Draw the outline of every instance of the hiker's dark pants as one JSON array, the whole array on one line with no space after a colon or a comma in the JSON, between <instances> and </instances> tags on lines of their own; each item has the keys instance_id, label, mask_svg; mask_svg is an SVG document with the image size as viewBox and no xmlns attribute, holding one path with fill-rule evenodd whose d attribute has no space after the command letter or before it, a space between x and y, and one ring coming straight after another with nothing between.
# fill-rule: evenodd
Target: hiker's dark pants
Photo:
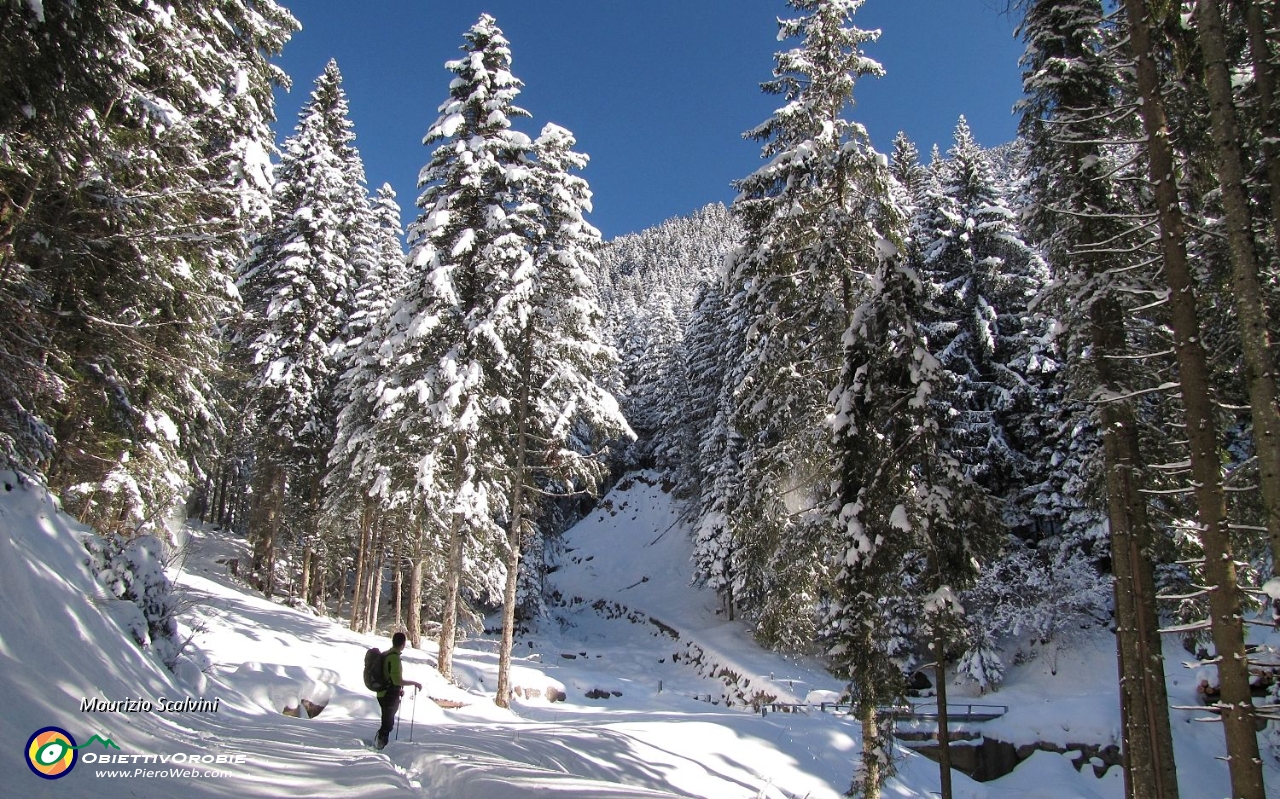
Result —
<instances>
[{"instance_id":1,"label":"hiker's dark pants","mask_svg":"<svg viewBox=\"0 0 1280 799\"><path fill-rule=\"evenodd\" d=\"M400 703L400 688L391 688L386 691L384 695L378 698L382 720L375 742L378 749L385 746L394 727L396 716Z\"/></svg>"}]
</instances>

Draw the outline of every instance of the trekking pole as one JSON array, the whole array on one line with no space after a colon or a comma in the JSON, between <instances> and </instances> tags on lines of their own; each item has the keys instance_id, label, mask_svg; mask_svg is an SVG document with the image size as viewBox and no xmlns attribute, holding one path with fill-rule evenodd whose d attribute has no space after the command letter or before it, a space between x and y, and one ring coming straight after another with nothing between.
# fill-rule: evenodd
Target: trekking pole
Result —
<instances>
[{"instance_id":1,"label":"trekking pole","mask_svg":"<svg viewBox=\"0 0 1280 799\"><path fill-rule=\"evenodd\" d=\"M416 687L413 699L413 706L411 712L411 726L409 742L413 743L413 735L416 718L416 701L419 691Z\"/></svg>"},{"instance_id":2,"label":"trekking pole","mask_svg":"<svg viewBox=\"0 0 1280 799\"><path fill-rule=\"evenodd\" d=\"M395 722L395 739L398 743L399 719L399 703L397 703L396 715Z\"/></svg>"}]
</instances>

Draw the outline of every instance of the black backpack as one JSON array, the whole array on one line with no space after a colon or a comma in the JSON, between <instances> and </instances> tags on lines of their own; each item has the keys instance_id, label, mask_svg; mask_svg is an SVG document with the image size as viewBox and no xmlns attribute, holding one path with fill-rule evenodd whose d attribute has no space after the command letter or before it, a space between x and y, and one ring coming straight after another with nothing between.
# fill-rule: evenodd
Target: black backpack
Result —
<instances>
[{"instance_id":1,"label":"black backpack","mask_svg":"<svg viewBox=\"0 0 1280 799\"><path fill-rule=\"evenodd\" d=\"M367 650L364 663L363 679L366 686L369 690L376 692L387 690L390 686L384 675L384 660L385 654L375 647Z\"/></svg>"}]
</instances>

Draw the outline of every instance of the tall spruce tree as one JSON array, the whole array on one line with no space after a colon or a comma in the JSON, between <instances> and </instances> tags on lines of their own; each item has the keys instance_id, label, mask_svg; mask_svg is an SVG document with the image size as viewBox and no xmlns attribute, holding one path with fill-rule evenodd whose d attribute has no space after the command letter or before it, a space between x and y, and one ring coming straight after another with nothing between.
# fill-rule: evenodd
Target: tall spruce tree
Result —
<instances>
[{"instance_id":1,"label":"tall spruce tree","mask_svg":"<svg viewBox=\"0 0 1280 799\"><path fill-rule=\"evenodd\" d=\"M943 432L968 474L994 496L1003 498L1024 481L1031 465L1014 430L1014 420L1038 405L1035 388L1028 378L1028 366L1037 337L1030 315L1030 302L1046 281L1046 270L1040 256L1022 240L1013 212L997 188L990 163L961 116L948 160L937 165L938 180L923 198L920 250L921 267L930 284L931 318L925 328L931 349L957 381L956 406Z\"/></svg>"},{"instance_id":2,"label":"tall spruce tree","mask_svg":"<svg viewBox=\"0 0 1280 799\"><path fill-rule=\"evenodd\" d=\"M411 275L405 294L393 312L383 341L389 367L379 402L379 444L413 466L416 500L425 535L446 542L438 670L451 677L466 552L473 549L470 563L487 573L480 578L487 589L498 590L503 572L496 556L505 534L495 519L507 517L511 485L507 462L512 401L501 380L513 356L495 323L500 299L529 252L525 232L537 223L521 192L532 168L533 141L511 128L512 118L529 115L514 104L523 84L512 74L510 45L492 16L485 14L464 34L463 57L445 64L454 77L439 116L423 140L435 150L419 176L421 214L409 230ZM414 572L422 575L422 555Z\"/></svg>"},{"instance_id":3,"label":"tall spruce tree","mask_svg":"<svg viewBox=\"0 0 1280 799\"><path fill-rule=\"evenodd\" d=\"M1204 58L1214 154L1223 206L1229 256L1231 293L1234 299L1245 384L1251 411L1253 444L1259 466L1259 485L1265 511L1274 574L1280 576L1280 404L1278 400L1276 373L1258 245L1254 234L1256 217L1246 190L1246 173L1239 111L1234 96L1223 7L1219 0L1202 0L1197 7L1195 23ZM1255 75L1261 78L1262 114L1273 115L1268 58L1265 50L1254 54ZM1274 185L1280 171L1273 168L1269 175L1273 183L1269 200L1280 201L1280 186ZM1264 157L1275 158L1276 142L1264 139ZM1280 235L1280 209L1273 209L1276 235ZM1255 17L1261 13L1257 8L1245 12Z\"/></svg>"},{"instance_id":4,"label":"tall spruce tree","mask_svg":"<svg viewBox=\"0 0 1280 799\"><path fill-rule=\"evenodd\" d=\"M898 697L903 681L897 663L906 661L913 645L927 645L942 678L949 650L957 643L953 628L962 623L954 596L974 579L975 567L993 552L995 520L986 495L949 451L945 425L954 415L959 382L931 351L923 322L927 317L926 285L890 238L882 238L877 248L881 258L866 300L855 310L844 336L845 347L840 384L832 394L835 406L832 429L841 467L830 503L832 514L827 550L833 579L824 624L833 661L850 680L863 729L864 747L855 789L868 796L878 795L879 785L889 771L889 741L877 715L878 708ZM874 217L885 232L901 242L901 225L892 206Z\"/></svg>"},{"instance_id":5,"label":"tall spruce tree","mask_svg":"<svg viewBox=\"0 0 1280 799\"><path fill-rule=\"evenodd\" d=\"M705 426L701 428L695 462L698 478L698 525L695 535L694 563L696 579L717 592L723 601L727 617L733 620L736 612L734 589L738 581L739 554L730 512L740 494L742 438L733 426L734 407L733 384L729 377L731 366L739 361L744 343L742 320L730 316L725 275L721 275L707 287L703 301L698 304L686 340L688 347L687 363L689 374L705 373L714 380L705 395L706 410L693 409L694 414L705 414Z\"/></svg>"},{"instance_id":6,"label":"tall spruce tree","mask_svg":"<svg viewBox=\"0 0 1280 799\"><path fill-rule=\"evenodd\" d=\"M866 165L873 161L864 127L844 118L857 78L882 74L882 68L861 51L877 35L848 25L861 0L794 0L789 4L801 16L780 21L780 40L802 38L798 47L777 54L773 80L763 83L764 92L782 97L783 107L746 136L761 142L764 166L735 184L740 193L732 208L744 230L744 242L732 257L729 273L731 315L743 321L743 355L730 376L735 404L734 427L742 436L741 493L724 512L740 536L734 547L741 564L733 590L735 603L756 620L761 640L776 646L799 646L813 638L820 579L824 570L816 535L832 472L826 425L827 400L840 359L838 332L844 329L860 288L861 275L873 262L874 243L857 211L867 193Z\"/></svg>"},{"instance_id":7,"label":"tall spruce tree","mask_svg":"<svg viewBox=\"0 0 1280 799\"><path fill-rule=\"evenodd\" d=\"M587 157L573 151L575 140L567 129L548 123L534 144L537 160L521 193L534 215L522 241L513 233L507 235L507 246L518 256L492 318L494 334L502 338L511 357L508 363L497 364L512 400L510 486L506 573L496 704L509 707L511 692L511 656L516 619L522 552L533 536L539 496L544 493L570 495L583 490L594 493L608 466L599 456L609 442L632 433L615 398L600 386L600 378L613 370L617 355L599 339L600 312L588 274L594 267L599 234L582 216L590 209L591 194L585 180L570 171L586 167ZM541 549L531 551L541 560Z\"/></svg>"},{"instance_id":8,"label":"tall spruce tree","mask_svg":"<svg viewBox=\"0 0 1280 799\"><path fill-rule=\"evenodd\" d=\"M273 221L244 265L241 283L246 305L246 319L240 336L252 374L247 385L257 433L251 535L254 546L254 569L268 595L274 593L278 552L284 541L314 539L326 458L332 444L336 413L335 399L342 331L354 292L352 271L355 249L349 232L369 213L351 202L363 176L338 66L331 60L299 114L296 132L285 143L273 194Z\"/></svg>"},{"instance_id":9,"label":"tall spruce tree","mask_svg":"<svg viewBox=\"0 0 1280 799\"><path fill-rule=\"evenodd\" d=\"M382 375L387 366L382 355L383 331L391 308L407 282L398 202L389 184L378 189L363 238L372 260L355 294L355 309L345 326L345 340L339 361L342 372L336 390L338 410L334 443L328 455L324 498L325 530L338 547L328 555L343 556L355 543L357 586L352 612L352 625L359 628L367 627L361 618L361 587L365 584L371 547L363 545L371 537L374 520L410 505L402 488L407 484L403 467L394 460L388 462L374 440L376 425L375 412ZM347 530L357 530L358 541L347 542ZM398 481L391 473L398 468L401 473ZM395 529L396 537L405 534L403 529Z\"/></svg>"},{"instance_id":10,"label":"tall spruce tree","mask_svg":"<svg viewBox=\"0 0 1280 799\"><path fill-rule=\"evenodd\" d=\"M1198 292L1187 249L1187 222L1182 210L1178 173L1163 93L1165 83L1161 66L1173 43L1160 34L1163 13L1153 11L1144 0L1125 0L1129 51L1134 58L1150 183L1159 225L1163 271L1169 292L1170 314L1188 444L1198 534L1204 555L1204 576L1207 582L1210 630L1216 653L1225 733L1233 795L1246 799L1262 799L1265 793L1244 646L1242 599L1234 557L1218 451L1218 425L1210 388L1210 371L1201 331ZM1272 373L1269 365L1255 370L1255 377ZM1257 320L1248 317L1241 321L1252 326Z\"/></svg>"}]
</instances>

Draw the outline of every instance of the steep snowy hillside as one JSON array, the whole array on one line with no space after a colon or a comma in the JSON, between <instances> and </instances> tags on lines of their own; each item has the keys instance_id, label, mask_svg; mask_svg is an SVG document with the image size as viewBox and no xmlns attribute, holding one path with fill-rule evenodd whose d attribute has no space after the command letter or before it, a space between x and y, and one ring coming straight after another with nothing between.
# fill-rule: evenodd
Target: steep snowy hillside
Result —
<instances>
[{"instance_id":1,"label":"steep snowy hillside","mask_svg":"<svg viewBox=\"0 0 1280 799\"><path fill-rule=\"evenodd\" d=\"M406 674L426 685L421 695L405 697L396 739L380 754L365 746L377 725L375 703L359 679L363 651L387 639L357 635L330 620L264 600L231 576L227 560L247 555L242 541L215 531L191 530L177 577L183 593L183 631L192 641L176 678L133 643L116 618L129 615L90 575L79 538L88 532L66 518L40 490L7 476L0 482L0 578L7 600L0 608L0 735L9 754L0 760L0 784L15 795L43 797L166 797L389 796L590 799L673 796L755 799L837 799L846 788L858 746L858 726L846 717L818 712L758 714L745 704L753 699L797 702L841 689L812 661L780 657L754 646L744 626L717 615L715 597L688 585L688 540L675 504L651 475L629 477L567 536L564 564L550 576L561 602L538 632L518 639L515 708L507 712L491 704L496 670L496 644L486 637L463 642L456 665L461 685L446 685L433 671L435 647L405 653ZM1103 641L1058 655L1056 678L1042 661L1012 671L1007 690L981 701L1010 704L1010 712L985 730L1013 742L1107 743L1115 735L1114 656ZM1123 793L1116 768L1101 779L1072 767L1080 753L1037 753L1006 778L982 785L956 775L957 799L1118 799ZM1219 728L1188 723L1193 714L1174 710L1184 796L1213 796L1226 789ZM59 779L44 779L25 763L29 738L45 727L60 727L80 746L74 766ZM907 752L885 796L926 797L938 789L937 767L922 756ZM1189 697L1192 681L1174 662L1170 670L1175 702ZM94 699L150 703L151 708L81 709ZM158 711L162 697L168 702L190 698L217 704Z\"/></svg>"}]
</instances>

